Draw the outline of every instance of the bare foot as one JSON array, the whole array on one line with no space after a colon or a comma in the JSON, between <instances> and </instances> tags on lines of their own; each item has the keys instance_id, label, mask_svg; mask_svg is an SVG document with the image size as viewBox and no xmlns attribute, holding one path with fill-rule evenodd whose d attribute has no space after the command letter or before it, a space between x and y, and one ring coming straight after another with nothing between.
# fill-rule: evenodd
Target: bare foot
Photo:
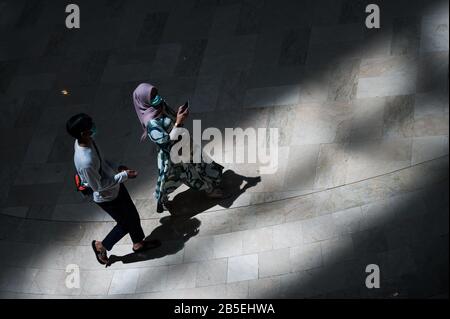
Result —
<instances>
[{"instance_id":1,"label":"bare foot","mask_svg":"<svg viewBox=\"0 0 450 319\"><path fill-rule=\"evenodd\" d=\"M141 242L133 244L133 250L137 250L141 249L144 245L143 242Z\"/></svg>"},{"instance_id":2,"label":"bare foot","mask_svg":"<svg viewBox=\"0 0 450 319\"><path fill-rule=\"evenodd\" d=\"M101 241L96 241L95 244L96 248L100 253L100 251L104 251L106 250L103 245Z\"/></svg>"},{"instance_id":3,"label":"bare foot","mask_svg":"<svg viewBox=\"0 0 450 319\"><path fill-rule=\"evenodd\" d=\"M95 241L95 247L97 258L101 263L106 264L108 261L107 252L101 241Z\"/></svg>"}]
</instances>

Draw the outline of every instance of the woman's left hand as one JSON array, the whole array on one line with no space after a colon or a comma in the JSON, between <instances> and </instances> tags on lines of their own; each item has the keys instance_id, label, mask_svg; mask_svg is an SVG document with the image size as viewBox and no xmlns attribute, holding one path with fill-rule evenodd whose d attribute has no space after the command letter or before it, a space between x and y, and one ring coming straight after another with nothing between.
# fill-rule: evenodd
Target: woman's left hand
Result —
<instances>
[{"instance_id":1,"label":"woman's left hand","mask_svg":"<svg viewBox=\"0 0 450 319\"><path fill-rule=\"evenodd\" d=\"M181 105L178 109L176 120L177 125L179 125L183 124L184 120L186 119L189 114L189 110L188 109L184 109L184 111Z\"/></svg>"}]
</instances>

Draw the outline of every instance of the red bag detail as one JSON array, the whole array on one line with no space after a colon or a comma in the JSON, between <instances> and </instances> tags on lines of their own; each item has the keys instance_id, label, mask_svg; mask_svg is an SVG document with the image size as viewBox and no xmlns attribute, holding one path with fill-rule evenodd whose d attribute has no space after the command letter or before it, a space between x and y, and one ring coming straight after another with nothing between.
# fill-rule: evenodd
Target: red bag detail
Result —
<instances>
[{"instance_id":1,"label":"red bag detail","mask_svg":"<svg viewBox=\"0 0 450 319\"><path fill-rule=\"evenodd\" d=\"M86 189L87 188L83 185L82 184L80 176L77 174L75 174L75 184L78 191L82 191Z\"/></svg>"}]
</instances>

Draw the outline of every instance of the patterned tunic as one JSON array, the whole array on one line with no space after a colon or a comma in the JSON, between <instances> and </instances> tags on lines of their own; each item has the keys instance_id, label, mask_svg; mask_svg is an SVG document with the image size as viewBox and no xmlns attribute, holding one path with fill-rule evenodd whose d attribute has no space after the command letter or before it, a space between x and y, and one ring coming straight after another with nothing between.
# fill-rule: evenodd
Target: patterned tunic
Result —
<instances>
[{"instance_id":1,"label":"patterned tunic","mask_svg":"<svg viewBox=\"0 0 450 319\"><path fill-rule=\"evenodd\" d=\"M202 163L192 163L192 149L191 152L191 162L186 163L182 162L174 164L170 159L170 151L172 147L177 141L170 140L169 134L172 129L175 122L174 112L165 105L166 109L165 114L158 118L150 120L147 124L147 133L149 137L158 147L157 163L158 167L158 178L154 196L159 201L166 201L169 194L179 187L183 183L196 190L209 192L219 185L222 177L223 166L218 164L213 161L209 163L204 162L206 154L202 154Z\"/></svg>"}]
</instances>

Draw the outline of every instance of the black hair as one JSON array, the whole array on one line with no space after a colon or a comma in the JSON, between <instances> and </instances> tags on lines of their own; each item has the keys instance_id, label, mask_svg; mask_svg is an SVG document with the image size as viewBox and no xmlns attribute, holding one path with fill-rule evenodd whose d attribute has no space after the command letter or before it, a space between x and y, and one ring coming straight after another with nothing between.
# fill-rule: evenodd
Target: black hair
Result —
<instances>
[{"instance_id":1,"label":"black hair","mask_svg":"<svg viewBox=\"0 0 450 319\"><path fill-rule=\"evenodd\" d=\"M69 134L74 138L77 139L81 138L81 133L92 128L93 124L93 122L92 118L88 115L84 113L80 113L71 117L66 123L66 129Z\"/></svg>"}]
</instances>

